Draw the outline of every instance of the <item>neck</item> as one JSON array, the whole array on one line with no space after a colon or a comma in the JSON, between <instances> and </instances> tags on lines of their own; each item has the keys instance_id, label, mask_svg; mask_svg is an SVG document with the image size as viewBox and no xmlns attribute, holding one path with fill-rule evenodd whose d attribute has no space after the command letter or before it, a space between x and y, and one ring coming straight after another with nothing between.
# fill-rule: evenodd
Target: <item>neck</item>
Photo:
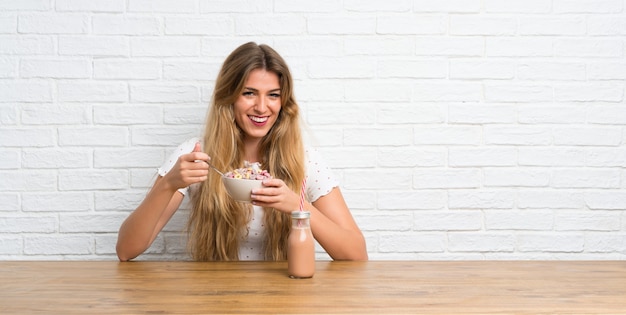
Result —
<instances>
[{"instance_id":1,"label":"neck","mask_svg":"<svg viewBox=\"0 0 626 315\"><path fill-rule=\"evenodd\" d=\"M256 138L252 139L245 139L244 142L244 157L246 161L253 162L261 162L260 159L260 155L259 150L261 139L257 139Z\"/></svg>"}]
</instances>

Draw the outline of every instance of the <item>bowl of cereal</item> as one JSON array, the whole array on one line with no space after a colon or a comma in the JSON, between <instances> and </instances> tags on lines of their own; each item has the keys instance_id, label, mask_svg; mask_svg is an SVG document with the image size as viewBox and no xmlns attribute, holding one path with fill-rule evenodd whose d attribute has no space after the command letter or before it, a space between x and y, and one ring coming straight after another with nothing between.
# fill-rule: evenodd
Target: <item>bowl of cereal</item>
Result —
<instances>
[{"instance_id":1,"label":"bowl of cereal","mask_svg":"<svg viewBox=\"0 0 626 315\"><path fill-rule=\"evenodd\" d=\"M252 189L263 188L262 181L271 177L267 170L262 170L259 163L249 163L246 161L243 168L236 169L225 173L222 179L227 192L231 197L237 201L246 202L251 202L251 193Z\"/></svg>"}]
</instances>

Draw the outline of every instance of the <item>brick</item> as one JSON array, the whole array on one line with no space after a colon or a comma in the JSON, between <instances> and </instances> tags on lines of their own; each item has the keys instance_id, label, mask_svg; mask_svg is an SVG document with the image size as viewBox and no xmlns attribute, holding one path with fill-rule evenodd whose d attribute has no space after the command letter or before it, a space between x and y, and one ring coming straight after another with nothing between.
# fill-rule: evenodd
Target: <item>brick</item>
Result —
<instances>
[{"instance_id":1,"label":"brick","mask_svg":"<svg viewBox=\"0 0 626 315\"><path fill-rule=\"evenodd\" d=\"M443 37L439 36L425 37L419 37L415 38L415 53L420 56L483 56L485 52L485 40L479 37L469 37L459 36Z\"/></svg>"},{"instance_id":2,"label":"brick","mask_svg":"<svg viewBox=\"0 0 626 315\"><path fill-rule=\"evenodd\" d=\"M563 212L559 211L555 213L555 231L620 231L620 213L612 211L580 211L572 212L574 211Z\"/></svg>"},{"instance_id":3,"label":"brick","mask_svg":"<svg viewBox=\"0 0 626 315\"><path fill-rule=\"evenodd\" d=\"M482 134L482 128L475 126L440 126L442 127L435 126L433 127L428 126L424 127L414 127L413 130L415 144L424 145L440 145L444 144L453 145L476 145L481 143L483 135Z\"/></svg>"},{"instance_id":4,"label":"brick","mask_svg":"<svg viewBox=\"0 0 626 315\"><path fill-rule=\"evenodd\" d=\"M414 233L402 233L384 234L380 236L378 250L383 253L388 252L400 253L421 252L443 252L446 248L446 241L445 234L441 233Z\"/></svg>"},{"instance_id":5,"label":"brick","mask_svg":"<svg viewBox=\"0 0 626 315\"><path fill-rule=\"evenodd\" d=\"M20 152L16 150L10 150L0 149L0 169L18 169L21 165L21 163Z\"/></svg>"},{"instance_id":6,"label":"brick","mask_svg":"<svg viewBox=\"0 0 626 315\"><path fill-rule=\"evenodd\" d=\"M9 129L1 129L0 136L0 142L3 147L18 147L22 148L27 147L49 147L55 145L56 142L51 128L13 128Z\"/></svg>"},{"instance_id":7,"label":"brick","mask_svg":"<svg viewBox=\"0 0 626 315\"><path fill-rule=\"evenodd\" d=\"M626 243L626 235L623 233L608 235L605 233L589 233L585 235L585 250L589 252L602 253L607 253L616 252L623 253L625 252L623 244Z\"/></svg>"},{"instance_id":8,"label":"brick","mask_svg":"<svg viewBox=\"0 0 626 315\"><path fill-rule=\"evenodd\" d=\"M549 231L553 229L555 221L553 211L549 210L526 210L522 211L512 210L490 210L485 212L485 230L524 230Z\"/></svg>"},{"instance_id":9,"label":"brick","mask_svg":"<svg viewBox=\"0 0 626 315\"><path fill-rule=\"evenodd\" d=\"M553 40L549 38L533 37L527 36L529 37L490 37L486 39L486 55L496 57L513 57L517 56L530 57L538 57L553 56Z\"/></svg>"},{"instance_id":10,"label":"brick","mask_svg":"<svg viewBox=\"0 0 626 315\"><path fill-rule=\"evenodd\" d=\"M626 148L616 147L618 148L595 148L589 151L586 165L594 167L626 167Z\"/></svg>"},{"instance_id":11,"label":"brick","mask_svg":"<svg viewBox=\"0 0 626 315\"><path fill-rule=\"evenodd\" d=\"M348 57L346 58L332 58L314 59L309 64L309 77L314 79L337 78L371 78L375 76L376 70L376 63L368 59L352 57Z\"/></svg>"},{"instance_id":12,"label":"brick","mask_svg":"<svg viewBox=\"0 0 626 315\"><path fill-rule=\"evenodd\" d=\"M500 123L513 123L517 122L518 110L515 105L512 105L508 103L496 104L492 104L468 103L453 103L448 105L448 120L450 123L473 124Z\"/></svg>"},{"instance_id":13,"label":"brick","mask_svg":"<svg viewBox=\"0 0 626 315\"><path fill-rule=\"evenodd\" d=\"M41 193L26 193L22 194L22 210L29 212L48 212L52 213L74 211L87 211L93 209L93 197L91 193L75 193L61 192L47 193L43 192Z\"/></svg>"},{"instance_id":14,"label":"brick","mask_svg":"<svg viewBox=\"0 0 626 315\"><path fill-rule=\"evenodd\" d=\"M486 0L484 3L485 10L489 13L549 13L551 10L551 3L545 1L539 0L530 0L526 1L512 0Z\"/></svg>"},{"instance_id":15,"label":"brick","mask_svg":"<svg viewBox=\"0 0 626 315\"><path fill-rule=\"evenodd\" d=\"M168 106L163 108L163 123L170 125L200 125L205 123L206 113L208 109L206 105L202 105L198 106Z\"/></svg>"},{"instance_id":16,"label":"brick","mask_svg":"<svg viewBox=\"0 0 626 315\"><path fill-rule=\"evenodd\" d=\"M197 61L166 61L163 66L163 78L170 80L191 80L210 81L215 79L221 67L221 63L213 63Z\"/></svg>"},{"instance_id":17,"label":"brick","mask_svg":"<svg viewBox=\"0 0 626 315\"><path fill-rule=\"evenodd\" d=\"M385 82L380 82L375 80L365 81L353 80L355 81L348 81L345 85L345 97L348 101L361 102L372 102L376 101L389 102L397 102L408 101L411 97L411 90L409 85Z\"/></svg>"},{"instance_id":18,"label":"brick","mask_svg":"<svg viewBox=\"0 0 626 315\"><path fill-rule=\"evenodd\" d=\"M234 28L235 34L244 36L263 35L267 35L271 34L272 36L281 35L297 35L305 33L307 24L303 16L295 15L273 15L271 19L261 15L236 16L234 20Z\"/></svg>"},{"instance_id":19,"label":"brick","mask_svg":"<svg viewBox=\"0 0 626 315\"><path fill-rule=\"evenodd\" d=\"M540 62L526 61L519 64L517 68L517 78L525 80L565 80L569 81L578 80L585 80L586 76L586 69L585 64L581 63L551 62Z\"/></svg>"},{"instance_id":20,"label":"brick","mask_svg":"<svg viewBox=\"0 0 626 315\"><path fill-rule=\"evenodd\" d=\"M522 209L531 208L535 208L564 209L579 209L583 204L583 196L579 193L575 191L561 190L526 190L518 192L518 207Z\"/></svg>"},{"instance_id":21,"label":"brick","mask_svg":"<svg viewBox=\"0 0 626 315\"><path fill-rule=\"evenodd\" d=\"M92 151L89 149L56 148L34 149L24 148L22 151L21 163L23 168L40 169L78 168L85 168L91 166L92 156Z\"/></svg>"},{"instance_id":22,"label":"brick","mask_svg":"<svg viewBox=\"0 0 626 315\"><path fill-rule=\"evenodd\" d=\"M443 34L447 32L448 18L443 15L427 15L387 16L383 15L378 17L376 20L376 34L395 35L405 35L409 34L422 35L430 35Z\"/></svg>"},{"instance_id":23,"label":"brick","mask_svg":"<svg viewBox=\"0 0 626 315\"><path fill-rule=\"evenodd\" d=\"M515 236L511 234L504 234L492 232L480 233L458 232L453 232L448 234L448 247L451 252L466 251L489 252L513 252L515 249Z\"/></svg>"},{"instance_id":24,"label":"brick","mask_svg":"<svg viewBox=\"0 0 626 315\"><path fill-rule=\"evenodd\" d=\"M172 127L167 129L160 127L137 127L132 129L131 134L131 143L134 145L145 145L168 146L177 146L183 142L193 137L197 137L200 131L200 126L194 127L184 126L186 127Z\"/></svg>"},{"instance_id":25,"label":"brick","mask_svg":"<svg viewBox=\"0 0 626 315\"><path fill-rule=\"evenodd\" d=\"M421 0L413 0L413 12L432 12L455 13L476 13L480 12L481 8L481 1L477 0L443 0L439 1Z\"/></svg>"},{"instance_id":26,"label":"brick","mask_svg":"<svg viewBox=\"0 0 626 315\"><path fill-rule=\"evenodd\" d=\"M407 145L411 143L411 132L410 128L395 128L391 129L375 128L368 129L358 128L352 128L344 130L344 145L380 145L382 146L387 145L392 146L403 145Z\"/></svg>"},{"instance_id":27,"label":"brick","mask_svg":"<svg viewBox=\"0 0 626 315\"><path fill-rule=\"evenodd\" d=\"M556 39L554 42L554 52L556 56L567 57L621 57L623 53L623 44L621 40L611 39L582 39L579 38L575 39Z\"/></svg>"},{"instance_id":28,"label":"brick","mask_svg":"<svg viewBox=\"0 0 626 315\"><path fill-rule=\"evenodd\" d=\"M584 84L558 85L554 87L554 96L556 101L565 102L587 102L591 101L600 102L622 102L624 99L624 88L622 84L599 84L588 83Z\"/></svg>"},{"instance_id":29,"label":"brick","mask_svg":"<svg viewBox=\"0 0 626 315\"><path fill-rule=\"evenodd\" d=\"M345 0L344 3L344 9L349 11L362 12L407 12L411 10L412 6L411 1L405 0L392 0L383 2L373 1L367 1L367 2L355 0Z\"/></svg>"},{"instance_id":30,"label":"brick","mask_svg":"<svg viewBox=\"0 0 626 315\"><path fill-rule=\"evenodd\" d=\"M125 5L126 0L92 0L88 1L76 0L55 0L55 7L57 11L77 11L100 12L124 12L126 4Z\"/></svg>"},{"instance_id":31,"label":"brick","mask_svg":"<svg viewBox=\"0 0 626 315\"><path fill-rule=\"evenodd\" d=\"M44 55L53 54L55 51L53 39L51 36L21 35L23 36L7 35L0 35L0 41L3 45L0 45L0 55Z\"/></svg>"},{"instance_id":32,"label":"brick","mask_svg":"<svg viewBox=\"0 0 626 315\"><path fill-rule=\"evenodd\" d=\"M624 210L626 203L626 193L622 191L588 191L584 193L584 199L585 205L591 209L596 210Z\"/></svg>"},{"instance_id":33,"label":"brick","mask_svg":"<svg viewBox=\"0 0 626 315\"><path fill-rule=\"evenodd\" d=\"M85 59L72 59L68 60L64 59L23 59L20 64L20 76L26 78L66 78L70 79L89 78L91 77L91 63Z\"/></svg>"},{"instance_id":34,"label":"brick","mask_svg":"<svg viewBox=\"0 0 626 315\"><path fill-rule=\"evenodd\" d=\"M471 147L467 148L461 147L462 148L453 147L449 148L447 158L449 167L477 167L500 166L515 166L517 163L517 158L518 154L516 149L512 147L494 147L486 146L477 148Z\"/></svg>"},{"instance_id":35,"label":"brick","mask_svg":"<svg viewBox=\"0 0 626 315\"><path fill-rule=\"evenodd\" d=\"M426 148L404 147L382 147L378 149L378 165L382 167L440 167L445 166L447 158L446 157L446 150L442 148ZM345 164L349 164L350 158L344 157ZM352 156L360 156L356 154Z\"/></svg>"},{"instance_id":36,"label":"brick","mask_svg":"<svg viewBox=\"0 0 626 315\"><path fill-rule=\"evenodd\" d=\"M0 57L0 78L13 78L17 77L18 73L18 61L17 59Z\"/></svg>"},{"instance_id":37,"label":"brick","mask_svg":"<svg viewBox=\"0 0 626 315\"><path fill-rule=\"evenodd\" d=\"M514 126L488 126L484 128L485 138L485 143L489 144L506 145L548 145L552 143L553 139L553 134L550 128L539 126L534 127L522 126L518 127Z\"/></svg>"},{"instance_id":38,"label":"brick","mask_svg":"<svg viewBox=\"0 0 626 315\"><path fill-rule=\"evenodd\" d=\"M15 171L12 170L8 171L0 171L0 178L4 178L0 183L0 191L8 192L25 191L48 191L55 190L57 186L57 177L55 172L46 170L32 171Z\"/></svg>"},{"instance_id":39,"label":"brick","mask_svg":"<svg viewBox=\"0 0 626 315\"><path fill-rule=\"evenodd\" d=\"M65 102L126 102L129 98L129 92L128 85L124 82L78 82L62 81L57 84L58 91L58 100Z\"/></svg>"},{"instance_id":40,"label":"brick","mask_svg":"<svg viewBox=\"0 0 626 315\"><path fill-rule=\"evenodd\" d=\"M513 79L516 74L516 64L510 61L490 60L481 61L467 60L452 60L450 63L450 79Z\"/></svg>"},{"instance_id":41,"label":"brick","mask_svg":"<svg viewBox=\"0 0 626 315\"><path fill-rule=\"evenodd\" d=\"M0 193L0 211L11 212L17 212L20 208L20 199L18 193Z\"/></svg>"},{"instance_id":42,"label":"brick","mask_svg":"<svg viewBox=\"0 0 626 315\"><path fill-rule=\"evenodd\" d=\"M104 234L99 234L95 235L95 254L100 255L116 255L116 245L118 237L117 233L113 234L106 234L102 233Z\"/></svg>"},{"instance_id":43,"label":"brick","mask_svg":"<svg viewBox=\"0 0 626 315\"><path fill-rule=\"evenodd\" d=\"M126 219L127 215L123 213L119 214L115 213L104 213L100 214L82 214L78 215L68 214L60 214L59 227L61 233L96 233L117 232L122 222Z\"/></svg>"},{"instance_id":44,"label":"brick","mask_svg":"<svg viewBox=\"0 0 626 315\"><path fill-rule=\"evenodd\" d=\"M516 202L517 194L514 190L490 190L486 189L478 190L470 190L461 189L457 190L451 190L448 194L448 207L451 209L508 209L513 208Z\"/></svg>"},{"instance_id":45,"label":"brick","mask_svg":"<svg viewBox=\"0 0 626 315\"><path fill-rule=\"evenodd\" d=\"M476 231L482 229L483 221L482 211L445 211L429 212L421 211L415 214L415 218L413 220L413 229L421 231L451 231L474 230Z\"/></svg>"},{"instance_id":46,"label":"brick","mask_svg":"<svg viewBox=\"0 0 626 315\"><path fill-rule=\"evenodd\" d=\"M22 253L23 245L23 241L22 236L16 235L0 235L0 255L18 255Z\"/></svg>"},{"instance_id":47,"label":"brick","mask_svg":"<svg viewBox=\"0 0 626 315\"><path fill-rule=\"evenodd\" d=\"M554 170L552 176L552 181L551 186L557 188L596 188L600 189L605 188L620 188L620 178L621 174L619 169L580 169L562 169Z\"/></svg>"},{"instance_id":48,"label":"brick","mask_svg":"<svg viewBox=\"0 0 626 315\"><path fill-rule=\"evenodd\" d=\"M159 167L165 159L163 150L159 149L138 148L136 149L94 149L94 167L99 168L120 168L143 167L152 166Z\"/></svg>"},{"instance_id":49,"label":"brick","mask_svg":"<svg viewBox=\"0 0 626 315\"><path fill-rule=\"evenodd\" d=\"M318 151L324 159L330 168L335 169L361 168L366 167L375 167L376 165L377 157L376 150L372 148L347 148L328 150L319 149Z\"/></svg>"},{"instance_id":50,"label":"brick","mask_svg":"<svg viewBox=\"0 0 626 315\"><path fill-rule=\"evenodd\" d=\"M466 188L476 188L480 187L482 177L481 172L477 169L421 169L412 172L413 180L412 188L417 189L443 189Z\"/></svg>"},{"instance_id":51,"label":"brick","mask_svg":"<svg viewBox=\"0 0 626 315\"><path fill-rule=\"evenodd\" d=\"M616 146L620 144L622 139L621 131L619 127L560 127L553 129L554 143L558 145L598 146Z\"/></svg>"},{"instance_id":52,"label":"brick","mask_svg":"<svg viewBox=\"0 0 626 315\"><path fill-rule=\"evenodd\" d=\"M0 34L11 34L16 33L17 27L17 16L0 16Z\"/></svg>"},{"instance_id":53,"label":"brick","mask_svg":"<svg viewBox=\"0 0 626 315\"><path fill-rule=\"evenodd\" d=\"M57 14L31 14L19 16L18 23L18 32L24 34L34 33L35 34L84 34L88 32L88 16L80 14Z\"/></svg>"},{"instance_id":54,"label":"brick","mask_svg":"<svg viewBox=\"0 0 626 315\"><path fill-rule=\"evenodd\" d=\"M547 17L528 16L524 16L519 19L519 34L524 35L537 35L576 36L584 35L586 31L585 22L585 18L581 16L563 17L545 16Z\"/></svg>"},{"instance_id":55,"label":"brick","mask_svg":"<svg viewBox=\"0 0 626 315\"><path fill-rule=\"evenodd\" d=\"M617 16L613 17L613 16L602 15L596 16L590 15L587 20L587 31L589 35L626 35L626 17Z\"/></svg>"},{"instance_id":56,"label":"brick","mask_svg":"<svg viewBox=\"0 0 626 315\"><path fill-rule=\"evenodd\" d=\"M429 190L422 190L418 191L414 190L401 190L399 189L395 191L386 191L384 194L380 194L377 199L377 208L380 210L387 210L391 211L402 210L435 210L442 209L445 207L447 199L445 191ZM393 187L382 185L378 187L385 187L385 189L390 189Z\"/></svg>"},{"instance_id":57,"label":"brick","mask_svg":"<svg viewBox=\"0 0 626 315\"><path fill-rule=\"evenodd\" d=\"M488 168L483 169L484 181L484 187L548 187L551 182L551 175L550 171L544 168Z\"/></svg>"},{"instance_id":58,"label":"brick","mask_svg":"<svg viewBox=\"0 0 626 315\"><path fill-rule=\"evenodd\" d=\"M582 0L555 0L553 5L554 7L554 11L558 13L618 13L622 12L624 4L622 0L598 0L594 1Z\"/></svg>"},{"instance_id":59,"label":"brick","mask_svg":"<svg viewBox=\"0 0 626 315\"><path fill-rule=\"evenodd\" d=\"M150 124L158 124L165 121L162 120L164 115L160 106L156 105L135 105L129 106L125 104L124 105L112 104L108 104L104 105L93 105L93 119L95 124L110 125L127 125ZM168 116L166 110L164 116ZM166 120L165 123L169 123Z\"/></svg>"},{"instance_id":60,"label":"brick","mask_svg":"<svg viewBox=\"0 0 626 315\"><path fill-rule=\"evenodd\" d=\"M434 59L423 59L386 60L378 60L376 72L378 77L383 78L406 78L429 79L445 79L448 75L448 62L444 60Z\"/></svg>"},{"instance_id":61,"label":"brick","mask_svg":"<svg viewBox=\"0 0 626 315\"><path fill-rule=\"evenodd\" d=\"M537 83L533 84L519 84L493 83L487 83L484 87L484 97L487 102L523 102L527 103L546 102L552 101L554 97L553 87L545 85L541 85Z\"/></svg>"},{"instance_id":62,"label":"brick","mask_svg":"<svg viewBox=\"0 0 626 315\"><path fill-rule=\"evenodd\" d=\"M291 0L275 0L274 3L274 9L276 12L287 13L287 12L294 13L298 12L301 13L334 13L342 9L341 3L331 0L323 0L317 1L313 3L309 1L299 0L295 1ZM210 3L210 1L203 1L206 3Z\"/></svg>"},{"instance_id":63,"label":"brick","mask_svg":"<svg viewBox=\"0 0 626 315\"><path fill-rule=\"evenodd\" d=\"M377 55L381 56L390 55L411 55L414 51L414 41L407 37L387 37L372 39L368 37L349 37L345 39L345 53L349 55Z\"/></svg>"},{"instance_id":64,"label":"brick","mask_svg":"<svg viewBox=\"0 0 626 315\"><path fill-rule=\"evenodd\" d=\"M191 35L214 36L220 36L224 34L233 34L235 26L232 17L216 15L216 16L209 18L171 17L166 17L165 22L165 34L180 35Z\"/></svg>"},{"instance_id":65,"label":"brick","mask_svg":"<svg viewBox=\"0 0 626 315\"><path fill-rule=\"evenodd\" d=\"M29 255L83 255L92 254L94 250L94 242L92 236L84 235L37 235L24 237L24 254Z\"/></svg>"},{"instance_id":66,"label":"brick","mask_svg":"<svg viewBox=\"0 0 626 315\"><path fill-rule=\"evenodd\" d=\"M156 17L130 16L106 15L97 15L92 17L93 32L94 34L115 35L159 35L162 31L163 27L161 21Z\"/></svg>"},{"instance_id":67,"label":"brick","mask_svg":"<svg viewBox=\"0 0 626 315\"><path fill-rule=\"evenodd\" d=\"M626 80L626 63L622 62L594 62L587 65L588 78L592 80Z\"/></svg>"},{"instance_id":68,"label":"brick","mask_svg":"<svg viewBox=\"0 0 626 315\"><path fill-rule=\"evenodd\" d=\"M128 142L128 130L124 127L61 127L58 131L59 144L63 146L125 146Z\"/></svg>"},{"instance_id":69,"label":"brick","mask_svg":"<svg viewBox=\"0 0 626 315\"><path fill-rule=\"evenodd\" d=\"M94 78L103 79L123 79L127 80L138 79L157 79L161 78L162 66L161 62L153 60L104 59L93 60L93 72Z\"/></svg>"},{"instance_id":70,"label":"brick","mask_svg":"<svg viewBox=\"0 0 626 315\"><path fill-rule=\"evenodd\" d=\"M140 84L130 84L130 99L132 102L155 103L161 103L165 102L174 103L197 103L200 101L199 96L200 96L198 88L196 86L179 84L175 85L155 83L150 85Z\"/></svg>"},{"instance_id":71,"label":"brick","mask_svg":"<svg viewBox=\"0 0 626 315\"><path fill-rule=\"evenodd\" d=\"M489 17L477 15L450 15L450 29L449 33L452 35L487 35L492 36L515 35L517 32L517 21L507 17Z\"/></svg>"},{"instance_id":72,"label":"brick","mask_svg":"<svg viewBox=\"0 0 626 315\"><path fill-rule=\"evenodd\" d=\"M361 169L359 170L348 170L344 171L344 176L343 185L348 189L378 189L384 187L385 189L392 190L406 189L410 188L411 182L411 178L410 173L404 172L397 170L389 170L385 171L381 170L369 170Z\"/></svg>"},{"instance_id":73,"label":"brick","mask_svg":"<svg viewBox=\"0 0 626 315\"><path fill-rule=\"evenodd\" d=\"M58 221L56 216L47 216L39 215L35 217L31 216L0 216L0 233L52 233L57 231Z\"/></svg>"},{"instance_id":74,"label":"brick","mask_svg":"<svg viewBox=\"0 0 626 315\"><path fill-rule=\"evenodd\" d=\"M91 122L91 108L82 104L73 105L75 104L30 104L22 106L22 123L32 125L63 124L85 124Z\"/></svg>"},{"instance_id":75,"label":"brick","mask_svg":"<svg viewBox=\"0 0 626 315\"><path fill-rule=\"evenodd\" d=\"M12 81L0 81L0 94L2 97L0 100L0 104L3 102L47 102L52 101L52 86L50 82L37 80L16 80Z\"/></svg>"},{"instance_id":76,"label":"brick","mask_svg":"<svg viewBox=\"0 0 626 315\"><path fill-rule=\"evenodd\" d=\"M376 117L370 114L376 111L376 104L360 104L356 106L346 106L345 104L324 102L312 104L307 112L307 121L313 124L318 125L346 124L355 123L372 125L375 121Z\"/></svg>"},{"instance_id":77,"label":"brick","mask_svg":"<svg viewBox=\"0 0 626 315\"><path fill-rule=\"evenodd\" d=\"M58 180L59 190L66 191L95 190L128 189L128 170L101 170L93 169L91 170L64 170L60 171Z\"/></svg>"},{"instance_id":78,"label":"brick","mask_svg":"<svg viewBox=\"0 0 626 315\"><path fill-rule=\"evenodd\" d=\"M401 212L397 211L392 213L379 213L359 216L355 216L355 220L362 231L385 231L389 230L402 231L406 231L410 230L413 217L412 213L408 212Z\"/></svg>"},{"instance_id":79,"label":"brick","mask_svg":"<svg viewBox=\"0 0 626 315\"><path fill-rule=\"evenodd\" d=\"M60 55L99 56L128 56L130 53L130 46L127 38L119 36L83 36L63 35L58 38L58 50Z\"/></svg>"},{"instance_id":80,"label":"brick","mask_svg":"<svg viewBox=\"0 0 626 315\"><path fill-rule=\"evenodd\" d=\"M524 166L586 166L589 152L583 148L571 147L543 147L520 147L518 150L518 164Z\"/></svg>"},{"instance_id":81,"label":"brick","mask_svg":"<svg viewBox=\"0 0 626 315\"><path fill-rule=\"evenodd\" d=\"M462 101L467 102L480 101L482 97L482 86L478 83L472 83L457 81L449 81L444 83L433 83L425 82L415 83L412 90L412 99L418 101L434 101L439 102Z\"/></svg>"},{"instance_id":82,"label":"brick","mask_svg":"<svg viewBox=\"0 0 626 315\"><path fill-rule=\"evenodd\" d=\"M0 0L0 10L15 11L27 10L30 11L46 11L50 10L51 6L50 5L50 1L46 0L23 0L19 1L5 0Z\"/></svg>"},{"instance_id":83,"label":"brick","mask_svg":"<svg viewBox=\"0 0 626 315\"><path fill-rule=\"evenodd\" d=\"M176 2L172 2L167 0L128 0L128 12L149 12L154 13L156 12L172 14L173 13L193 13L197 12L197 7L196 0L181 0Z\"/></svg>"},{"instance_id":84,"label":"brick","mask_svg":"<svg viewBox=\"0 0 626 315\"><path fill-rule=\"evenodd\" d=\"M572 234L547 234L522 234L517 236L517 248L522 252L534 251L545 252L582 252L584 248L584 236Z\"/></svg>"},{"instance_id":85,"label":"brick","mask_svg":"<svg viewBox=\"0 0 626 315\"><path fill-rule=\"evenodd\" d=\"M520 106L518 112L518 118L520 123L529 124L584 124L587 120L589 113L588 109L582 106L567 104L560 105L546 104L539 103L525 106Z\"/></svg>"},{"instance_id":86,"label":"brick","mask_svg":"<svg viewBox=\"0 0 626 315\"><path fill-rule=\"evenodd\" d=\"M377 20L372 17L367 18L363 17L327 16L314 16L307 20L307 24L306 24L308 33L319 35L357 35L376 34L377 26Z\"/></svg>"}]
</instances>

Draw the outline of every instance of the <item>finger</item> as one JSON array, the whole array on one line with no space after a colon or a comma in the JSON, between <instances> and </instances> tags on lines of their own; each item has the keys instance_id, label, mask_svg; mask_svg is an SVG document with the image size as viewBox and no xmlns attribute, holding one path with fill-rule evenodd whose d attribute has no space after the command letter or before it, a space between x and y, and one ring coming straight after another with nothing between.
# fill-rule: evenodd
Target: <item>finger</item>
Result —
<instances>
[{"instance_id":1,"label":"finger","mask_svg":"<svg viewBox=\"0 0 626 315\"><path fill-rule=\"evenodd\" d=\"M192 152L202 152L202 150L201 146L199 142L196 142L194 148Z\"/></svg>"}]
</instances>

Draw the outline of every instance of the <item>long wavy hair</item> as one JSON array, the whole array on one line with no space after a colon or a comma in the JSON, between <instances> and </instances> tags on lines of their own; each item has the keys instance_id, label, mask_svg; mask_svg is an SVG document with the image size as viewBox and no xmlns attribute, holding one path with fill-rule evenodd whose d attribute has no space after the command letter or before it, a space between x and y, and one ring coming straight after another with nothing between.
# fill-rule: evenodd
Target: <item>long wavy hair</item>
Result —
<instances>
[{"instance_id":1,"label":"long wavy hair","mask_svg":"<svg viewBox=\"0 0 626 315\"><path fill-rule=\"evenodd\" d=\"M260 143L261 163L263 169L267 169L273 177L282 179L290 189L299 192L305 175L304 164L304 150L300 127L299 107L294 98L292 77L286 63L278 53L267 45L250 42L237 47L226 59L217 77L203 138L204 151L211 157L212 164L217 168L225 171L243 167L244 160L243 131L236 125L233 108L235 101L243 91L245 83L250 73L257 68L276 73L279 79L281 100L281 109L274 125ZM252 205L237 202L228 196L217 172L210 172L207 180L199 184L192 194L192 208L188 223L189 241L189 249L194 260L202 261L225 260L238 260L239 243L247 232L246 226L252 215ZM291 223L289 214L270 208L264 208L264 222L266 227L264 253L266 260L286 260L286 246Z\"/></svg>"}]
</instances>

